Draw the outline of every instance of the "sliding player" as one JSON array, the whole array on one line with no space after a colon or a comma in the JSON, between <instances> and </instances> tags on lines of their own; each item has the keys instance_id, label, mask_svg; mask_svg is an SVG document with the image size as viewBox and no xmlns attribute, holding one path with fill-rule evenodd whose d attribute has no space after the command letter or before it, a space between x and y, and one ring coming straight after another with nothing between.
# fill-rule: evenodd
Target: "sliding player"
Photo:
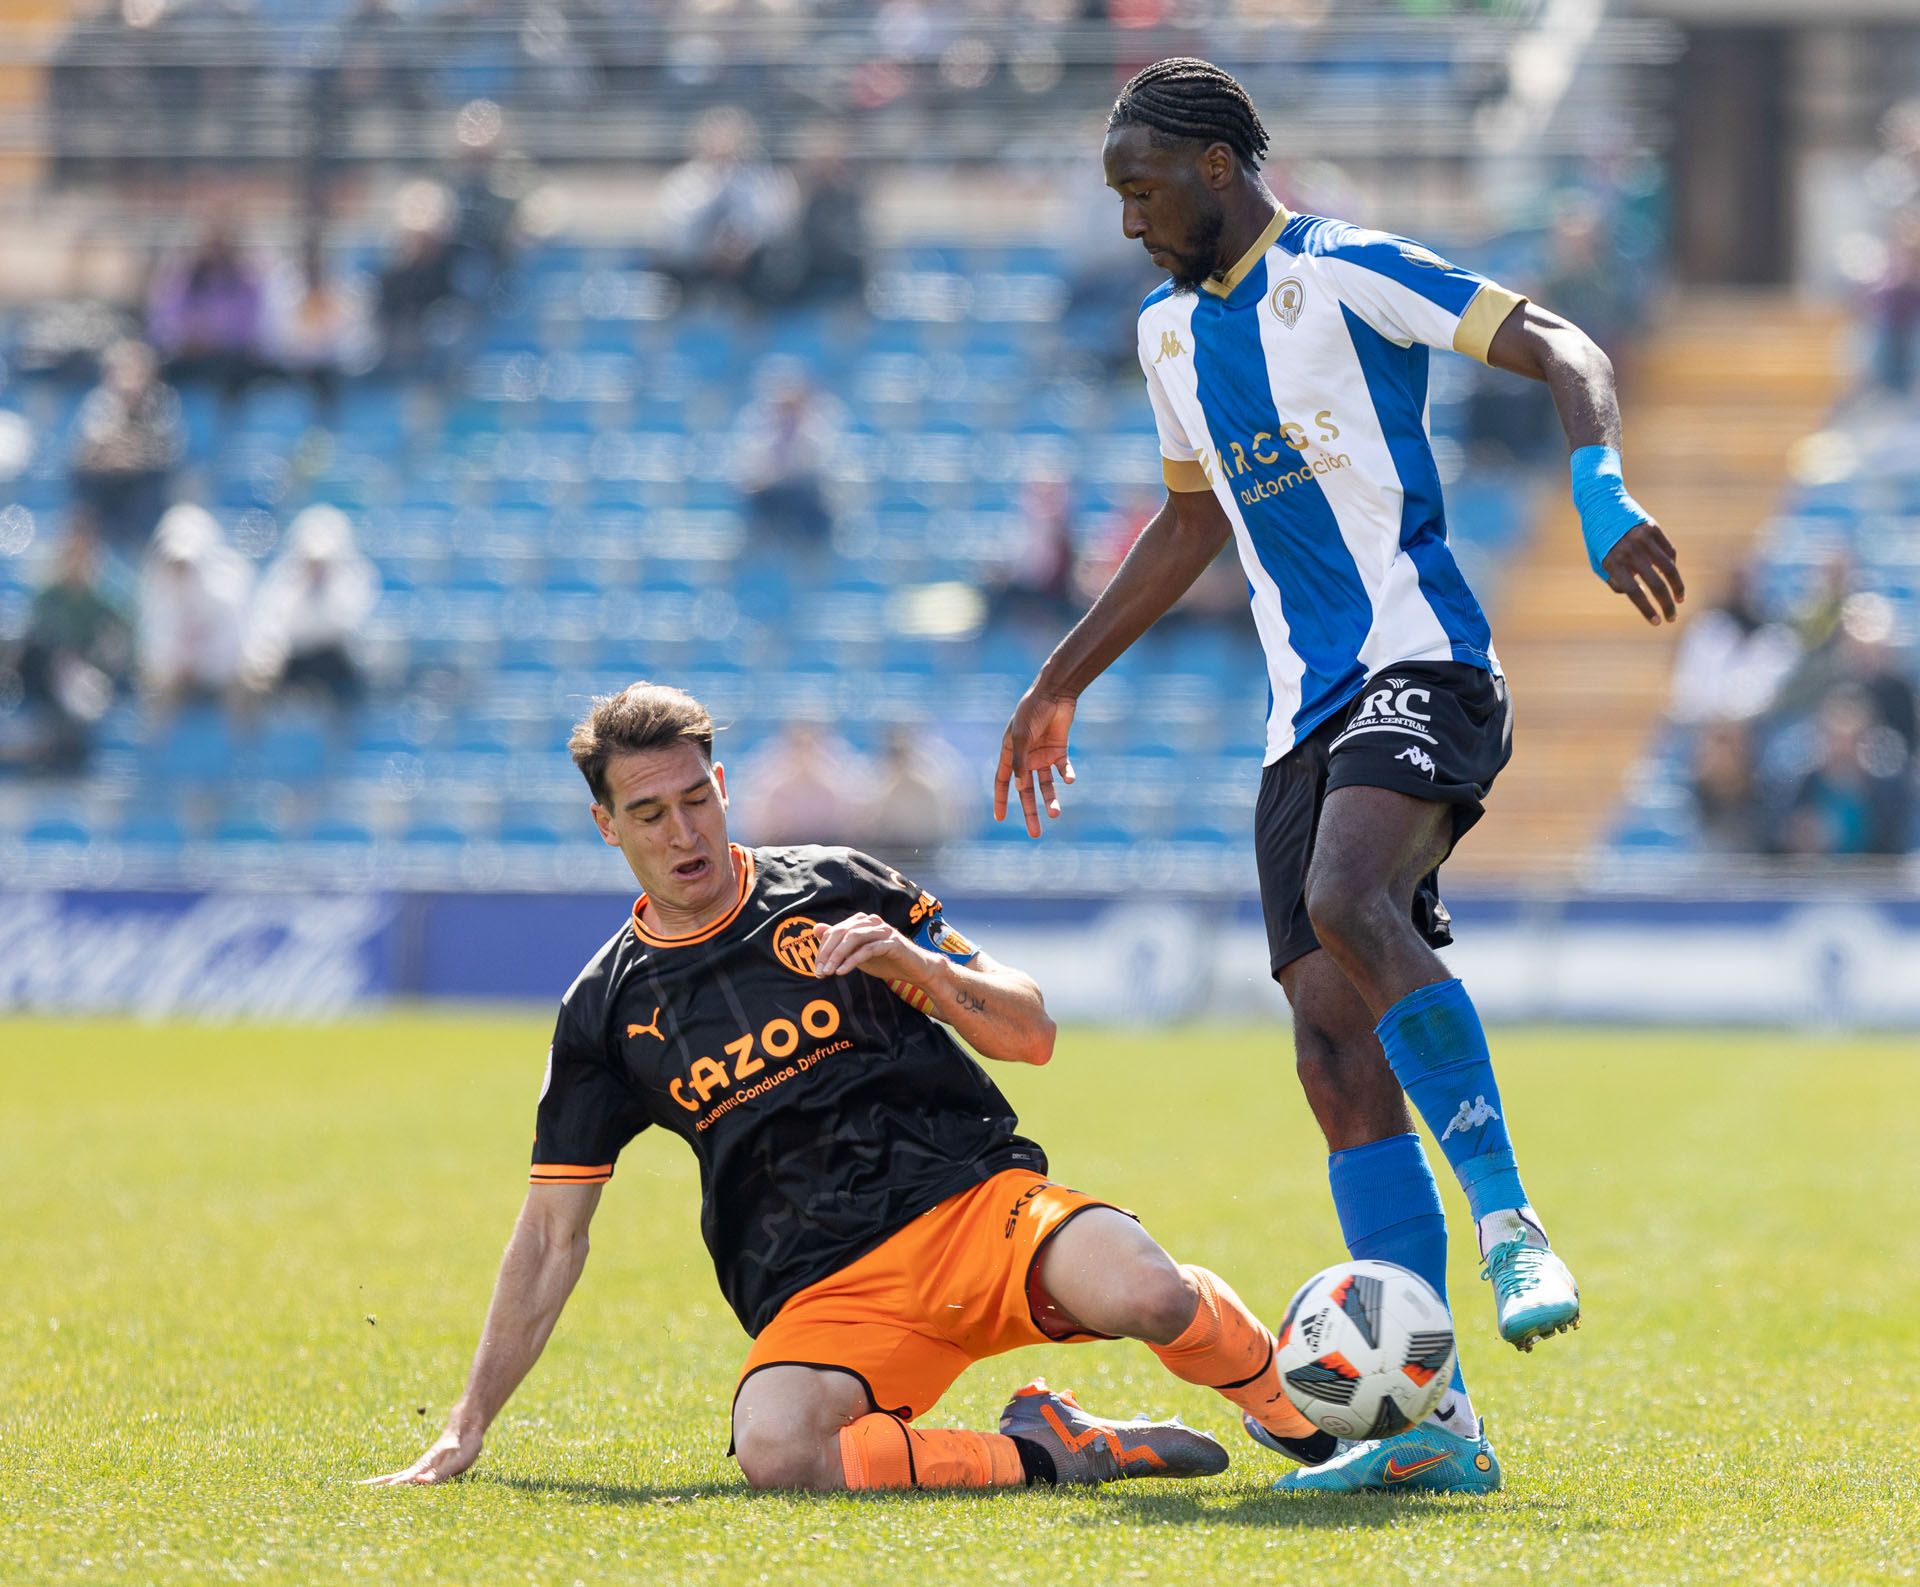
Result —
<instances>
[{"instance_id":1,"label":"sliding player","mask_svg":"<svg viewBox=\"0 0 1920 1587\"><path fill-rule=\"evenodd\" d=\"M1010 719L996 779L996 819L1015 784L1031 836L1059 810L1054 775L1073 781L1067 742L1078 695L1188 589L1231 536L1248 578L1272 695L1255 841L1272 970L1293 1007L1299 1075L1329 1145L1332 1194L1351 1254L1400 1262L1444 1292L1446 1237L1441 1200L1406 1106L1408 1096L1436 1134L1473 1210L1503 1338L1521 1348L1578 1323L1579 1293L1524 1194L1482 1026L1468 994L1432 949L1452 940L1436 877L1511 754L1509 701L1486 621L1449 552L1440 483L1424 423L1429 348L1450 349L1549 384L1572 447L1573 489L1593 569L1657 625L1685 594L1669 539L1623 490L1614 376L1605 355L1578 328L1408 240L1283 209L1259 175L1268 135L1241 85L1208 62L1171 58L1139 72L1117 98L1102 155L1125 230L1171 278L1143 302L1137 337L1170 493L1092 609L1056 649ZM1459 1377L1428 1425L1281 1479L1280 1487L1493 1489L1500 1472Z\"/></svg>"},{"instance_id":2,"label":"sliding player","mask_svg":"<svg viewBox=\"0 0 1920 1587\"><path fill-rule=\"evenodd\" d=\"M477 1459L487 1427L539 1356L584 1265L588 1226L623 1145L652 1124L684 1137L701 1161L703 1233L726 1297L753 1340L734 1396L733 1449L751 1486L817 1490L983 1487L1217 1473L1228 1461L1218 1443L1176 1422L1105 1422L1037 1381L1013 1396L995 1433L913 1427L968 1364L1024 1345L1125 1336L1142 1340L1183 1381L1216 1388L1294 1459L1324 1460L1335 1445L1294 1410L1279 1385L1273 1337L1219 1277L1172 1261L1127 1213L1049 1179L1042 1149L1017 1134L1012 1108L941 1022L990 1058L1044 1064L1055 1032L1032 979L981 954L944 921L940 902L872 859L844 848L741 848L728 843L726 775L711 759L713 723L698 702L672 689L641 683L596 702L569 742L605 842L620 848L645 892L563 999L539 1104L531 1188L504 1257L470 1377L441 1437L415 1464L376 1483L430 1483L457 1476Z\"/></svg>"}]
</instances>

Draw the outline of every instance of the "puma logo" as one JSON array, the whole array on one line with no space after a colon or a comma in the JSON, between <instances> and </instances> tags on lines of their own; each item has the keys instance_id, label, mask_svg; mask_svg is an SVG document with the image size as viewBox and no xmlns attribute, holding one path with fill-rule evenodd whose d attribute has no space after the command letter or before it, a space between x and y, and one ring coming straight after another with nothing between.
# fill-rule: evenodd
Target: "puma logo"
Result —
<instances>
[{"instance_id":1,"label":"puma logo","mask_svg":"<svg viewBox=\"0 0 1920 1587\"><path fill-rule=\"evenodd\" d=\"M644 1033L664 1042L664 1036L659 1027L661 1008L656 1006L649 1024L629 1023L626 1032L628 1040Z\"/></svg>"}]
</instances>

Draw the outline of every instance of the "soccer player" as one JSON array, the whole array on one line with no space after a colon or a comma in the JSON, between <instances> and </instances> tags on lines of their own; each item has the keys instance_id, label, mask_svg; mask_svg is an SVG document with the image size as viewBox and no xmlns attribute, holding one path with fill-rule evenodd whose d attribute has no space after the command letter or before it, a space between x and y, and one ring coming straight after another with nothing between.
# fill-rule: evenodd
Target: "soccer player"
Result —
<instances>
[{"instance_id":1,"label":"soccer player","mask_svg":"<svg viewBox=\"0 0 1920 1587\"><path fill-rule=\"evenodd\" d=\"M1271 966L1293 1009L1299 1076L1328 1143L1332 1195L1351 1254L1399 1261L1445 1292L1446 1234L1441 1203L1406 1098L1432 1127L1470 1202L1502 1337L1522 1349L1579 1321L1579 1292L1524 1193L1482 1026L1466 990L1432 950L1452 940L1436 877L1510 755L1510 704L1485 617L1453 560L1425 416L1430 348L1450 349L1548 384L1570 443L1573 490L1592 568L1656 626L1685 594L1670 540L1623 489L1614 376L1601 349L1569 322L1405 239L1284 209L1259 175L1268 135L1242 86L1215 65L1180 57L1146 67L1120 92L1102 152L1125 230L1170 277L1141 306L1137 340L1170 494L1089 612L1054 651L1010 718L996 775L995 818L1015 786L1030 836L1060 810L1055 776L1072 783L1068 736L1079 694L1180 597L1232 537L1248 580L1272 693L1255 839ZM1458 1375L1428 1424L1279 1479L1288 1488L1492 1490L1500 1471Z\"/></svg>"},{"instance_id":2,"label":"soccer player","mask_svg":"<svg viewBox=\"0 0 1920 1587\"><path fill-rule=\"evenodd\" d=\"M416 1463L375 1483L431 1483L457 1476L477 1459L487 1427L540 1354L584 1265L589 1224L623 1145L652 1124L685 1138L701 1163L702 1231L726 1298L753 1339L734 1397L733 1450L751 1486L818 1490L990 1487L1216 1473L1228 1462L1219 1444L1177 1422L1107 1422L1036 1381L1013 1396L995 1433L913 1427L969 1363L1029 1344L1126 1336L1142 1340L1182 1380L1215 1388L1295 1459L1325 1459L1335 1444L1291 1407L1278 1380L1274 1338L1219 1277L1172 1261L1128 1213L1050 1179L1042 1149L1017 1133L1013 1109L945 1026L990 1058L1044 1065L1055 1033L1033 980L980 952L947 923L939 901L867 855L836 847L739 848L728 841L726 784L707 711L681 691L639 682L595 704L569 740L604 841L620 849L645 892L563 998L540 1095L530 1188L503 1260L470 1376L440 1438Z\"/></svg>"}]
</instances>

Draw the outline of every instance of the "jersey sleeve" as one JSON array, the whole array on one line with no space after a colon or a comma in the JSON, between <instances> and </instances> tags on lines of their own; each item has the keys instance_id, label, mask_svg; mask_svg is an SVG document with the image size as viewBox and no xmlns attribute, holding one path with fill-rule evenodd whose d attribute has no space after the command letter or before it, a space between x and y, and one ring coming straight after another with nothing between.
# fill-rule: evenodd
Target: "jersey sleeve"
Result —
<instances>
[{"instance_id":1,"label":"jersey sleeve","mask_svg":"<svg viewBox=\"0 0 1920 1587\"><path fill-rule=\"evenodd\" d=\"M1407 238L1345 225L1317 249L1344 305L1380 334L1403 346L1416 343L1455 350L1486 363L1492 338L1512 310L1527 299Z\"/></svg>"},{"instance_id":2,"label":"jersey sleeve","mask_svg":"<svg viewBox=\"0 0 1920 1587\"><path fill-rule=\"evenodd\" d=\"M857 890L867 895L867 907L921 947L964 965L977 957L979 949L945 919L942 901L886 864L856 850L848 850L848 862Z\"/></svg>"},{"instance_id":3,"label":"jersey sleeve","mask_svg":"<svg viewBox=\"0 0 1920 1587\"><path fill-rule=\"evenodd\" d=\"M533 1184L601 1184L610 1180L619 1152L649 1121L606 1043L587 1031L570 1000L563 1004L556 1024L536 1113L536 1130L530 1179Z\"/></svg>"},{"instance_id":4,"label":"jersey sleeve","mask_svg":"<svg viewBox=\"0 0 1920 1587\"><path fill-rule=\"evenodd\" d=\"M1205 471L1197 459L1198 454L1173 408L1155 366L1156 349L1150 350L1147 344L1149 332L1142 318L1138 352L1156 425L1164 480L1170 490L1190 493L1207 491L1211 488Z\"/></svg>"}]
</instances>

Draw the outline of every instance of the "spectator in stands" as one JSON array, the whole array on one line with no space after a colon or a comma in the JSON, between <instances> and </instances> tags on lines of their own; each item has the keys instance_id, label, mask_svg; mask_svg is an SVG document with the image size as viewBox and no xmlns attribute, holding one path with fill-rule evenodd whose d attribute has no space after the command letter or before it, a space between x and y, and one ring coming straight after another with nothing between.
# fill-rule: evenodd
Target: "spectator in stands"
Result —
<instances>
[{"instance_id":1,"label":"spectator in stands","mask_svg":"<svg viewBox=\"0 0 1920 1587\"><path fill-rule=\"evenodd\" d=\"M1153 517L1158 503L1150 494L1142 493L1112 510L1098 525L1083 547L1074 575L1081 611L1097 597ZM1242 624L1247 610L1245 578L1231 543L1224 547L1162 621L1176 627L1197 622L1210 627L1224 620Z\"/></svg>"},{"instance_id":2,"label":"spectator in stands","mask_svg":"<svg viewBox=\"0 0 1920 1587\"><path fill-rule=\"evenodd\" d=\"M1877 387L1901 397L1913 391L1920 376L1920 206L1913 206L1895 217L1889 236L1887 266L1870 297L1871 333L1871 374Z\"/></svg>"},{"instance_id":3,"label":"spectator in stands","mask_svg":"<svg viewBox=\"0 0 1920 1587\"><path fill-rule=\"evenodd\" d=\"M356 284L329 270L320 234L311 231L303 240L298 258L284 263L269 280L264 313L264 349L276 371L311 388L320 422L333 423L343 373L364 371L372 361L373 335L364 298Z\"/></svg>"},{"instance_id":4,"label":"spectator in stands","mask_svg":"<svg viewBox=\"0 0 1920 1587\"><path fill-rule=\"evenodd\" d=\"M900 726L889 731L886 749L851 829L862 847L903 869L923 859L927 852L959 837L966 826L959 793L969 785L963 763L955 751L924 725Z\"/></svg>"},{"instance_id":5,"label":"spectator in stands","mask_svg":"<svg viewBox=\"0 0 1920 1587\"><path fill-rule=\"evenodd\" d=\"M837 134L822 133L798 171L798 214L794 229L781 248L789 283L784 294L798 303L835 302L860 297L866 284L868 243L864 187L855 177L847 158L844 139Z\"/></svg>"},{"instance_id":6,"label":"spectator in stands","mask_svg":"<svg viewBox=\"0 0 1920 1587\"><path fill-rule=\"evenodd\" d=\"M377 313L385 368L404 374L442 375L465 327L465 315L456 284L456 257L452 246L450 202L444 190L430 181L409 183L397 200L397 225L392 259L380 275Z\"/></svg>"},{"instance_id":7,"label":"spectator in stands","mask_svg":"<svg viewBox=\"0 0 1920 1587\"><path fill-rule=\"evenodd\" d=\"M212 382L230 405L259 372L264 289L261 273L241 252L231 216L221 210L210 218L198 243L189 253L164 265L156 275L148 304L148 334L162 356L167 377L177 383Z\"/></svg>"},{"instance_id":8,"label":"spectator in stands","mask_svg":"<svg viewBox=\"0 0 1920 1587\"><path fill-rule=\"evenodd\" d=\"M871 781L867 762L851 745L812 722L794 722L774 744L757 756L753 776L742 781L748 792L740 824L756 843L770 844L831 842L850 829L862 806L861 792Z\"/></svg>"},{"instance_id":9,"label":"spectator in stands","mask_svg":"<svg viewBox=\"0 0 1920 1587\"><path fill-rule=\"evenodd\" d=\"M378 596L378 577L372 564L357 549L350 520L335 506L315 505L302 510L289 527L287 548L262 578L252 613L246 658L249 677L263 691L319 693L341 708L356 704L364 692L362 669L356 655L360 630Z\"/></svg>"},{"instance_id":10,"label":"spectator in stands","mask_svg":"<svg viewBox=\"0 0 1920 1587\"><path fill-rule=\"evenodd\" d=\"M1073 620L1086 608L1074 590L1075 553L1071 491L1063 480L1036 480L1027 487L1021 513L1029 531L1021 538L1011 560L997 572L994 594L994 617L1049 630L1063 620Z\"/></svg>"},{"instance_id":11,"label":"spectator in stands","mask_svg":"<svg viewBox=\"0 0 1920 1587\"><path fill-rule=\"evenodd\" d=\"M1782 689L1775 708L1780 717L1804 717L1837 692L1851 692L1868 707L1875 727L1897 738L1902 768L1910 765L1920 736L1920 707L1909 672L1893 645L1894 615L1892 604L1881 594L1868 592L1851 594L1842 601L1829 640L1812 651Z\"/></svg>"},{"instance_id":12,"label":"spectator in stands","mask_svg":"<svg viewBox=\"0 0 1920 1587\"><path fill-rule=\"evenodd\" d=\"M1668 712L1672 721L1684 723L1753 718L1767 711L1801 657L1801 643L1788 625L1771 620L1760 602L1750 567L1736 569L1720 602L1692 617L1683 628L1675 654Z\"/></svg>"},{"instance_id":13,"label":"spectator in stands","mask_svg":"<svg viewBox=\"0 0 1920 1587\"><path fill-rule=\"evenodd\" d=\"M1600 207L1592 198L1564 200L1552 221L1546 243L1546 261L1539 294L1541 303L1581 326L1619 365L1637 325L1640 300L1633 273L1609 242Z\"/></svg>"},{"instance_id":14,"label":"spectator in stands","mask_svg":"<svg viewBox=\"0 0 1920 1587\"><path fill-rule=\"evenodd\" d=\"M498 110L488 105L484 112L473 106L460 117L460 147L446 179L450 205L450 239L454 260L454 283L462 298L477 308L484 305L498 280L510 268L519 243L518 202L508 164L500 156L501 125Z\"/></svg>"},{"instance_id":15,"label":"spectator in stands","mask_svg":"<svg viewBox=\"0 0 1920 1587\"><path fill-rule=\"evenodd\" d=\"M778 272L772 250L791 233L799 208L794 179L764 158L755 122L738 107L724 106L707 111L694 125L692 157L668 175L658 196L660 265L691 293L719 288L758 303L777 293Z\"/></svg>"},{"instance_id":16,"label":"spectator in stands","mask_svg":"<svg viewBox=\"0 0 1920 1587\"><path fill-rule=\"evenodd\" d=\"M1842 611L1839 665L1849 684L1859 692L1872 713L1877 726L1895 735L1899 739L1902 768L1910 771L1920 753L1920 691L1916 690L1912 667L1894 646L1894 608L1884 595L1864 592L1848 601Z\"/></svg>"},{"instance_id":17,"label":"spectator in stands","mask_svg":"<svg viewBox=\"0 0 1920 1587\"><path fill-rule=\"evenodd\" d=\"M761 374L761 396L742 411L738 429L738 456L749 531L765 541L821 543L829 537L835 517L825 482L845 422L840 403L816 387L797 360L769 360Z\"/></svg>"},{"instance_id":18,"label":"spectator in stands","mask_svg":"<svg viewBox=\"0 0 1920 1587\"><path fill-rule=\"evenodd\" d=\"M201 507L183 503L170 509L161 520L143 573L138 618L138 651L142 684L161 711L186 703L228 698L239 679L254 572L245 557L227 543L217 521Z\"/></svg>"},{"instance_id":19,"label":"spectator in stands","mask_svg":"<svg viewBox=\"0 0 1920 1587\"><path fill-rule=\"evenodd\" d=\"M1820 745L1818 761L1795 788L1781 830L1779 849L1792 855L1843 855L1903 853L1911 824L1912 794L1895 736L1887 729L1875 727L1868 703L1854 691L1842 690L1827 699L1818 718Z\"/></svg>"},{"instance_id":20,"label":"spectator in stands","mask_svg":"<svg viewBox=\"0 0 1920 1587\"><path fill-rule=\"evenodd\" d=\"M101 383L84 398L78 414L70 479L75 496L92 511L105 542L135 556L143 551L168 500L174 471L184 448L184 436L178 396L160 380L154 352L142 342L128 340L114 344L103 358Z\"/></svg>"},{"instance_id":21,"label":"spectator in stands","mask_svg":"<svg viewBox=\"0 0 1920 1587\"><path fill-rule=\"evenodd\" d=\"M1749 731L1744 722L1730 719L1704 723L1693 744L1693 766L1690 786L1702 847L1716 853L1759 854L1767 848L1761 793L1755 776Z\"/></svg>"},{"instance_id":22,"label":"spectator in stands","mask_svg":"<svg viewBox=\"0 0 1920 1587\"><path fill-rule=\"evenodd\" d=\"M84 513L78 516L58 554L53 578L35 594L14 665L32 724L24 738L9 741L3 759L47 772L82 770L90 754L92 730L131 675L132 626L130 615L104 584L90 522Z\"/></svg>"}]
</instances>

